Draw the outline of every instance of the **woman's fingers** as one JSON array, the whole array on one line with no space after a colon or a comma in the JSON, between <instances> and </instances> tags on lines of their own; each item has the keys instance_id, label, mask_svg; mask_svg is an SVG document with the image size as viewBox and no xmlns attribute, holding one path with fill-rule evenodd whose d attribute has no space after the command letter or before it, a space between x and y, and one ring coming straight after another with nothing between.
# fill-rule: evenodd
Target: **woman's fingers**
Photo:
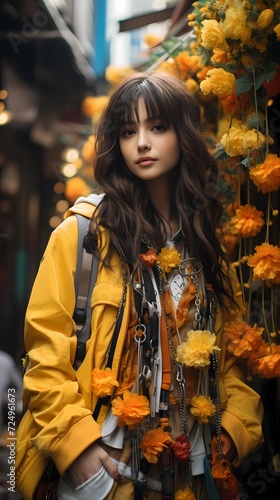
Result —
<instances>
[{"instance_id":1,"label":"woman's fingers","mask_svg":"<svg viewBox=\"0 0 280 500\"><path fill-rule=\"evenodd\" d=\"M116 464L112 461L109 455L105 452L103 452L107 455L102 458L101 460L102 464L107 471L110 475L112 477L116 480L118 480L120 476L119 475L118 468Z\"/></svg>"}]
</instances>

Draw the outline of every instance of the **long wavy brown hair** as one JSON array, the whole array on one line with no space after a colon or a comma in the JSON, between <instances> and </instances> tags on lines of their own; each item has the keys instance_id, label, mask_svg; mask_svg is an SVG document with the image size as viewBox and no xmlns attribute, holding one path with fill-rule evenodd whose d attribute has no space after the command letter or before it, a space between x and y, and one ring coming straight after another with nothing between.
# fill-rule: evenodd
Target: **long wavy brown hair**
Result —
<instances>
[{"instance_id":1,"label":"long wavy brown hair","mask_svg":"<svg viewBox=\"0 0 280 500\"><path fill-rule=\"evenodd\" d=\"M224 273L222 263L226 261L226 256L221 246L218 234L222 212L222 207L218 198L218 169L213 157L209 151L207 143L201 131L200 116L200 106L196 97L187 90L185 84L172 76L156 72L150 75L139 73L123 81L113 92L98 126L96 148L96 161L94 167L94 176L101 192L105 194L91 225L92 232L100 234L100 225L108 230L111 243L109 255L115 248L131 267L138 262L144 234L154 248L158 249L163 246L167 238L166 230L162 216L156 209L150 198L144 181L131 174L125 163L120 150L119 141L120 128L123 123L130 121L136 116L139 98L143 98L148 117L160 117L169 126L173 126L178 136L181 151L180 162L176 168L172 190L172 200L181 224L182 237L190 255L197 258L202 263L207 282L211 283L218 296L225 293L225 281L229 282Z\"/></svg>"}]
</instances>

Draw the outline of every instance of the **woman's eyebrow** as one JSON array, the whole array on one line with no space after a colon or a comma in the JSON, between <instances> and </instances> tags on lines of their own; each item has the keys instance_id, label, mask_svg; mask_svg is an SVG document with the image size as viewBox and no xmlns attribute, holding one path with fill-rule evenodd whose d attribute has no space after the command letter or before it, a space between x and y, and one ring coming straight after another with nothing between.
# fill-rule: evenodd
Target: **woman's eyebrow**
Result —
<instances>
[{"instance_id":1,"label":"woman's eyebrow","mask_svg":"<svg viewBox=\"0 0 280 500\"><path fill-rule=\"evenodd\" d=\"M127 125L131 125L139 123L139 120L135 119L128 119L123 121L122 122L121 124L122 126ZM164 120L158 115L154 116L148 117L144 120L144 123L148 123L152 122L156 120Z\"/></svg>"}]
</instances>

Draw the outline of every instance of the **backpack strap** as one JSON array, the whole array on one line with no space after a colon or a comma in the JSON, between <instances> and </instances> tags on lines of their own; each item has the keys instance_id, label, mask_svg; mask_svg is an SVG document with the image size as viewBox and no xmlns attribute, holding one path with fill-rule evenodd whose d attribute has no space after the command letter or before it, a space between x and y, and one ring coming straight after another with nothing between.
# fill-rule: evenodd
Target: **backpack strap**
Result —
<instances>
[{"instance_id":1,"label":"backpack strap","mask_svg":"<svg viewBox=\"0 0 280 500\"><path fill-rule=\"evenodd\" d=\"M80 362L84 359L86 350L86 343L90 336L91 332L91 295L96 281L98 270L99 259L96 251L89 250L86 240L88 231L89 222L88 218L79 214L75 214L77 219L78 227L77 261L74 282L76 298L76 302L73 317L76 324L77 344L76 355L75 360Z\"/></svg>"}]
</instances>

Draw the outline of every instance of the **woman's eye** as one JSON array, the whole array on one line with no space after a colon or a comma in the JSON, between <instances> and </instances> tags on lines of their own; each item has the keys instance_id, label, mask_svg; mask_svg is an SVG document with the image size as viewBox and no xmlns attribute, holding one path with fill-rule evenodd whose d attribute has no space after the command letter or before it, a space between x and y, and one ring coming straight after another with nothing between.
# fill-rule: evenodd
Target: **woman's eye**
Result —
<instances>
[{"instance_id":1,"label":"woman's eye","mask_svg":"<svg viewBox=\"0 0 280 500\"><path fill-rule=\"evenodd\" d=\"M121 137L129 137L133 135L134 135L135 131L132 129L127 129L122 132L121 133Z\"/></svg>"},{"instance_id":2,"label":"woman's eye","mask_svg":"<svg viewBox=\"0 0 280 500\"><path fill-rule=\"evenodd\" d=\"M156 124L158 125L154 125L153 130L157 132L162 132L166 131L167 127L165 125L161 124Z\"/></svg>"}]
</instances>

